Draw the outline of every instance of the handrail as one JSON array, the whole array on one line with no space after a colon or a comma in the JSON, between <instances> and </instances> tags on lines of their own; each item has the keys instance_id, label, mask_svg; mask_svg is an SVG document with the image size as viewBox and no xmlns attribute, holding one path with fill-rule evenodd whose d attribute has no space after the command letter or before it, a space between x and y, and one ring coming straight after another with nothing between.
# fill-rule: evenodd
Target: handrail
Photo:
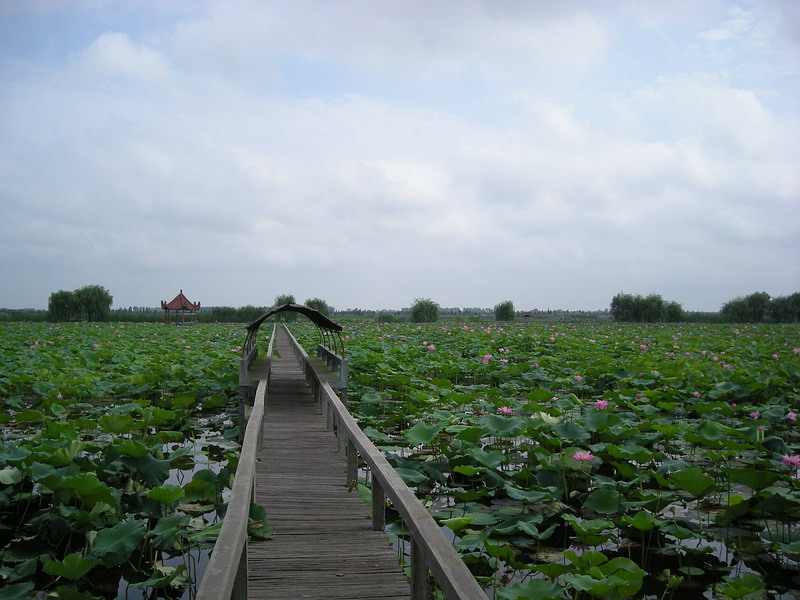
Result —
<instances>
[{"instance_id":1,"label":"handrail","mask_svg":"<svg viewBox=\"0 0 800 600\"><path fill-rule=\"evenodd\" d=\"M265 406L269 377L260 380L255 395L254 403L247 422L244 438L227 508L220 531L195 598L195 600L243 600L247 598L247 555L248 525L250 506L255 500L256 457L261 446ZM274 329L269 345L267 356L271 357L275 333Z\"/></svg>"},{"instance_id":2,"label":"handrail","mask_svg":"<svg viewBox=\"0 0 800 600\"><path fill-rule=\"evenodd\" d=\"M324 362L327 367L331 369L333 373L337 375L338 379L328 379L332 388L342 390L347 388L348 374L347 359L342 355L338 354L327 346L322 344L317 344L317 357Z\"/></svg>"},{"instance_id":3,"label":"handrail","mask_svg":"<svg viewBox=\"0 0 800 600\"><path fill-rule=\"evenodd\" d=\"M424 506L362 430L326 380L321 378L309 361L309 356L286 327L297 357L305 362L307 375L312 372L315 381L313 387L328 414L328 419L335 422L341 445L346 441L348 450L348 478L351 485L357 476L356 463L356 452L370 468L373 480L373 529L383 529L385 496L391 500L412 536L411 556L412 588L411 600L422 600L428 597L427 581L428 569L432 573L436 582L447 600L486 600L486 594Z\"/></svg>"}]
</instances>

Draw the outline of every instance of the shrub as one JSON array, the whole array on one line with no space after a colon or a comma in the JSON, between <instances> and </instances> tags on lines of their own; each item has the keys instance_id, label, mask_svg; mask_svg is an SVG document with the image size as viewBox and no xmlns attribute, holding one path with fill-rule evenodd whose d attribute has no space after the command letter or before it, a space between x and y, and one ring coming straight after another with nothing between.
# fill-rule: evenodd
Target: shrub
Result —
<instances>
[{"instance_id":1,"label":"shrub","mask_svg":"<svg viewBox=\"0 0 800 600\"><path fill-rule=\"evenodd\" d=\"M439 316L439 304L428 298L417 298L411 308L410 313L410 317L411 321L417 323L434 322L438 320Z\"/></svg>"}]
</instances>

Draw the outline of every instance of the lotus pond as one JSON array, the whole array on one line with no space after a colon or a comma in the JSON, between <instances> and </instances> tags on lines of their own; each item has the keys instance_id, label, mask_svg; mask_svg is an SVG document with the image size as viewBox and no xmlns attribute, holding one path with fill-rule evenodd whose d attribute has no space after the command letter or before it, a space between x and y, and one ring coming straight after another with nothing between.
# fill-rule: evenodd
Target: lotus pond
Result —
<instances>
[{"instance_id":1,"label":"lotus pond","mask_svg":"<svg viewBox=\"0 0 800 600\"><path fill-rule=\"evenodd\" d=\"M227 489L236 465L238 432L232 421L238 395L238 346L243 338L242 326L200 325L181 327L150 324L21 324L0 324L0 434L2 438L0 458L0 599L35 597L92 600L103 598L191 598L199 562L203 561L218 532ZM267 535L263 520L254 508L253 534Z\"/></svg>"},{"instance_id":2,"label":"lotus pond","mask_svg":"<svg viewBox=\"0 0 800 600\"><path fill-rule=\"evenodd\" d=\"M797 326L753 326L574 324L511 324L503 325L357 325L346 328L350 372L349 405L368 435L381 447L407 484L415 489L491 596L501 599L622 598L794 598L800 593L800 514L798 414L800 410L800 334Z\"/></svg>"},{"instance_id":3,"label":"lotus pond","mask_svg":"<svg viewBox=\"0 0 800 600\"><path fill-rule=\"evenodd\" d=\"M800 494L797 477L800 460L797 415L800 411L800 332L797 326L660 326L516 323L501 325L347 325L345 332L350 371L349 404L365 430L431 511L489 593L494 598L793 598L800 589ZM52 597L77 599L191 597L194 563L213 542L237 455L231 416L236 402L239 347L245 334L239 325L59 324L0 324L0 429L3 443L0 452L0 598ZM291 329L310 349L317 340L313 327L296 324ZM269 536L263 515L254 507L251 533ZM398 524L390 530L402 539Z\"/></svg>"}]
</instances>

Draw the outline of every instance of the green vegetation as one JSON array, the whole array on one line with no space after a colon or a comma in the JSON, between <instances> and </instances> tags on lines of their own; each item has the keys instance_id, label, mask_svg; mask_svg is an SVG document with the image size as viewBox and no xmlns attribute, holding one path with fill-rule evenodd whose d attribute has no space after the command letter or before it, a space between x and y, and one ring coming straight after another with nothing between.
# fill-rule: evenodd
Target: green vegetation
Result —
<instances>
[{"instance_id":1,"label":"green vegetation","mask_svg":"<svg viewBox=\"0 0 800 600\"><path fill-rule=\"evenodd\" d=\"M651 323L662 322L680 322L686 319L685 312L680 304L676 302L665 302L659 294L651 294L646 297L622 293L618 293L611 301L611 312L616 321L631 322L647 322Z\"/></svg>"},{"instance_id":2,"label":"green vegetation","mask_svg":"<svg viewBox=\"0 0 800 600\"><path fill-rule=\"evenodd\" d=\"M238 358L243 331L241 327L197 325L187 328L150 324L0 324L0 563L0 598L46 597L91 600L117 597L117 588L137 590L141 597L179 597L184 589L194 584L197 555L212 545L221 524L216 512L224 508L223 492L229 485L237 463L237 430L232 421L238 394ZM261 527L250 534L268 536L268 527Z\"/></svg>"},{"instance_id":3,"label":"green vegetation","mask_svg":"<svg viewBox=\"0 0 800 600\"><path fill-rule=\"evenodd\" d=\"M312 308L316 310L325 316L330 317L331 312L330 308L327 303L323 300L318 298L312 298L305 301L305 306Z\"/></svg>"},{"instance_id":4,"label":"green vegetation","mask_svg":"<svg viewBox=\"0 0 800 600\"><path fill-rule=\"evenodd\" d=\"M291 294L285 294L276 296L273 307L277 307L286 304L292 304L296 303L295 297ZM286 311L275 316L276 320L284 322L293 322L297 320L298 313L291 311Z\"/></svg>"},{"instance_id":5,"label":"green vegetation","mask_svg":"<svg viewBox=\"0 0 800 600\"><path fill-rule=\"evenodd\" d=\"M729 322L758 323L771 321L776 322L798 322L800 318L800 292L787 296L772 298L765 292L757 292L744 297L738 297L724 304L720 312L722 319Z\"/></svg>"},{"instance_id":6,"label":"green vegetation","mask_svg":"<svg viewBox=\"0 0 800 600\"><path fill-rule=\"evenodd\" d=\"M416 298L411 308L410 313L410 320L415 323L429 323L437 321L439 318L439 304L428 298Z\"/></svg>"},{"instance_id":7,"label":"green vegetation","mask_svg":"<svg viewBox=\"0 0 800 600\"><path fill-rule=\"evenodd\" d=\"M50 320L55 322L76 321L105 321L109 320L113 297L104 287L97 285L87 285L71 292L61 290L51 294L48 301L48 311Z\"/></svg>"},{"instance_id":8,"label":"green vegetation","mask_svg":"<svg viewBox=\"0 0 800 600\"><path fill-rule=\"evenodd\" d=\"M494 317L496 321L513 321L515 318L515 311L513 301L507 300L495 305L494 310Z\"/></svg>"},{"instance_id":9,"label":"green vegetation","mask_svg":"<svg viewBox=\"0 0 800 600\"><path fill-rule=\"evenodd\" d=\"M347 400L362 426L440 522L473 572L499 599L542 598L726 598L763 597L766 590L791 596L800 593L795 578L800 567L800 484L797 475L800 468L800 334L794 325L675 325L512 323L493 325L354 324L348 328L347 352L351 376Z\"/></svg>"}]
</instances>

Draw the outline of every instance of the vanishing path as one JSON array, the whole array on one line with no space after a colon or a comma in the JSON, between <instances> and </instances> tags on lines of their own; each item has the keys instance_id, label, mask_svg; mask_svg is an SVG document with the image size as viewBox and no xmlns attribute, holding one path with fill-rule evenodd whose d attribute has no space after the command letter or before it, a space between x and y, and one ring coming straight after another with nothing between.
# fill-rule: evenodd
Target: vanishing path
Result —
<instances>
[{"instance_id":1,"label":"vanishing path","mask_svg":"<svg viewBox=\"0 0 800 600\"><path fill-rule=\"evenodd\" d=\"M251 541L248 546L249 598L290 599L409 599L411 586L403 574L397 555L383 531L373 531L369 507L356 490L348 490L346 482L346 458L344 450L339 451L336 436L328 430L319 403L315 401L283 328L279 328L275 344L279 357L273 357L265 410L263 443L256 469L256 501L265 508L276 537L267 541Z\"/></svg>"}]
</instances>

